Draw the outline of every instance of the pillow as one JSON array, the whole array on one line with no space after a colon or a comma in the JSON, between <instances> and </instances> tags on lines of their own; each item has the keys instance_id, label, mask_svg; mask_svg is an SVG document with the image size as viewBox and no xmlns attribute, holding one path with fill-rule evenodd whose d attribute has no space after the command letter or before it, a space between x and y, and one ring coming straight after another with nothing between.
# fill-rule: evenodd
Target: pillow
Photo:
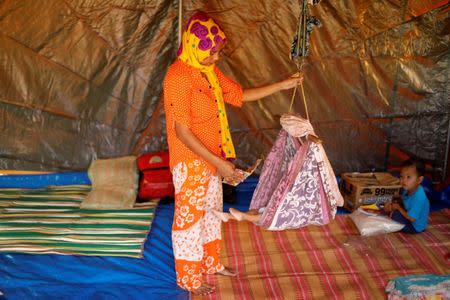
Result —
<instances>
[{"instance_id":1,"label":"pillow","mask_svg":"<svg viewBox=\"0 0 450 300\"><path fill-rule=\"evenodd\" d=\"M88 175L92 185L92 189L82 203L80 207L86 209L124 209L133 207L137 197L138 181L138 174L135 155L117 158L96 160L92 162L88 170Z\"/></svg>"},{"instance_id":2,"label":"pillow","mask_svg":"<svg viewBox=\"0 0 450 300\"><path fill-rule=\"evenodd\" d=\"M358 229L358 230L362 236L370 236L379 234L383 233L387 233L399 231L404 227L404 225L395 221L384 215L377 215L365 212L359 208L349 215L350 217Z\"/></svg>"},{"instance_id":3,"label":"pillow","mask_svg":"<svg viewBox=\"0 0 450 300\"><path fill-rule=\"evenodd\" d=\"M98 188L90 191L84 201L82 202L80 207L84 209L126 209L133 208L136 198L137 194L135 190L121 188L111 189L104 189Z\"/></svg>"},{"instance_id":4,"label":"pillow","mask_svg":"<svg viewBox=\"0 0 450 300\"><path fill-rule=\"evenodd\" d=\"M117 185L123 185L129 187L133 187L137 188L138 184L138 174L136 160L136 156L127 156L108 159L102 159L94 160L88 170L88 175L92 183L93 187L99 186L106 187L106 186L113 187Z\"/></svg>"}]
</instances>

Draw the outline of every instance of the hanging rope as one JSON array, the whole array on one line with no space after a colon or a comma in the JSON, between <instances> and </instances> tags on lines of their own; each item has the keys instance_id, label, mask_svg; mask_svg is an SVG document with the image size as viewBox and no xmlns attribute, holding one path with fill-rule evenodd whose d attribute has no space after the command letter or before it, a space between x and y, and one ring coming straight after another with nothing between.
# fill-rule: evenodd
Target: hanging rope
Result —
<instances>
[{"instance_id":1,"label":"hanging rope","mask_svg":"<svg viewBox=\"0 0 450 300\"><path fill-rule=\"evenodd\" d=\"M289 109L289 112L291 112L293 104L295 97L297 86L295 86L292 96Z\"/></svg>"},{"instance_id":2,"label":"hanging rope","mask_svg":"<svg viewBox=\"0 0 450 300\"><path fill-rule=\"evenodd\" d=\"M299 19L299 23L297 33L294 38L291 48L291 52L290 56L297 66L297 70L301 73L303 68L305 58L309 52L309 45L310 34L312 31L314 26L319 26L321 25L320 21L316 18L310 15L308 8L308 0L301 0L301 7ZM309 121L309 113L306 99L303 84L301 83L300 85L302 93L303 102L305 107L306 117ZM291 112L295 98L297 88L294 88L293 94L291 100L289 112ZM309 0L314 5L318 4L321 0Z\"/></svg>"},{"instance_id":3,"label":"hanging rope","mask_svg":"<svg viewBox=\"0 0 450 300\"><path fill-rule=\"evenodd\" d=\"M305 95L304 88L302 83L300 83L301 90L302 92L302 96L305 108L306 113L306 117L309 121L309 115L306 98ZM290 106L289 108L289 112L293 111L292 110L292 107L295 99L295 95L296 93L297 87L295 87L293 93L291 100Z\"/></svg>"},{"instance_id":4,"label":"hanging rope","mask_svg":"<svg viewBox=\"0 0 450 300\"><path fill-rule=\"evenodd\" d=\"M306 114L307 119L309 120L309 116L307 103L304 90L302 82L300 85L301 87L302 95L305 108Z\"/></svg>"}]
</instances>

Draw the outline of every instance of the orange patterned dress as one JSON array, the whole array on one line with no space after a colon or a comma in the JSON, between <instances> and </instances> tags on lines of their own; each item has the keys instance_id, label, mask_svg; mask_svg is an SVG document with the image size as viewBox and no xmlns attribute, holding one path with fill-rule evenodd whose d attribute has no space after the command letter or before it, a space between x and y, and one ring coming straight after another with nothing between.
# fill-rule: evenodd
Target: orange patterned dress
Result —
<instances>
[{"instance_id":1,"label":"orange patterned dress","mask_svg":"<svg viewBox=\"0 0 450 300\"><path fill-rule=\"evenodd\" d=\"M170 161L175 189L175 206L174 221L172 227L172 239L178 285L189 291L200 287L202 283L202 273L212 274L224 269L219 259L221 240L221 221L213 214L211 210L222 210L223 203L221 178L217 173L216 168L194 153L177 138L174 127L175 121L188 127L204 146L217 156L221 156L221 129L218 116L219 112L211 85L202 75L200 71L178 59L169 69L164 82L164 101L166 116L166 126L170 157ZM221 73L220 69L214 68L223 93L224 102L241 107L243 94L242 87Z\"/></svg>"}]
</instances>

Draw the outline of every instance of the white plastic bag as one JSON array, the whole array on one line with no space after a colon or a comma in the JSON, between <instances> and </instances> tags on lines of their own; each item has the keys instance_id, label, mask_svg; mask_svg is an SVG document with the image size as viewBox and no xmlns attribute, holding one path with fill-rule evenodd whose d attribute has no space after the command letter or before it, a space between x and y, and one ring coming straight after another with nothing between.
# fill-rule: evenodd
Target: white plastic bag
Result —
<instances>
[{"instance_id":1,"label":"white plastic bag","mask_svg":"<svg viewBox=\"0 0 450 300\"><path fill-rule=\"evenodd\" d=\"M359 208L349 215L350 217L358 229L362 236L370 236L379 234L383 233L387 233L399 231L404 227L404 225L395 221L384 215L378 215L366 212Z\"/></svg>"}]
</instances>

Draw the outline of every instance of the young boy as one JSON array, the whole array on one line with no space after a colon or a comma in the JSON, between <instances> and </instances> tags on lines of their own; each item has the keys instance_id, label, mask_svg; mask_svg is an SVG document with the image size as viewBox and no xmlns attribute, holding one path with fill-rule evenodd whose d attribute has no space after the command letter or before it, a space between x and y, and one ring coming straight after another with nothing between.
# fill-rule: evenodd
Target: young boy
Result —
<instances>
[{"instance_id":1,"label":"young boy","mask_svg":"<svg viewBox=\"0 0 450 300\"><path fill-rule=\"evenodd\" d=\"M401 231L409 233L419 233L425 230L428 224L429 208L430 210L429 202L425 193L421 185L425 169L424 164L420 161L413 159L409 159L402 163L402 167L400 177L400 182L404 190L402 197L403 205L395 202L387 203L384 208L387 213L390 213L391 218L396 221L405 225L405 227Z\"/></svg>"}]
</instances>

